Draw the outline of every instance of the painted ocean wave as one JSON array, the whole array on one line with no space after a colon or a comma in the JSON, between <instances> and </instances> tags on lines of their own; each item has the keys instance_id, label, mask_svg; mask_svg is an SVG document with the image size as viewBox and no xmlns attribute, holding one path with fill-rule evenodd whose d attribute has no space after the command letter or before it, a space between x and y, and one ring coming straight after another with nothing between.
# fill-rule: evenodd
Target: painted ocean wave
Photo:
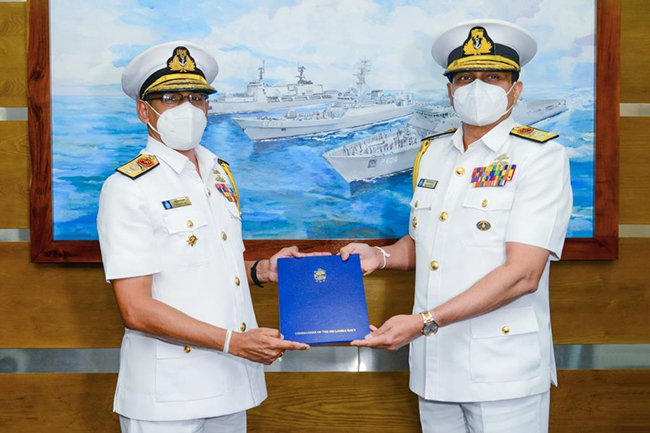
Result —
<instances>
[{"instance_id":1,"label":"painted ocean wave","mask_svg":"<svg viewBox=\"0 0 650 433\"><path fill-rule=\"evenodd\" d=\"M309 137L252 142L232 120L235 115L210 116L202 143L231 165L239 186L242 203L244 237L248 239L397 238L408 233L409 202L412 192L411 171L364 182L347 183L322 157L323 153L349 142L401 127L409 120L404 118L371 126ZM55 240L97 240L96 225L97 204L102 183L120 165L133 158L146 143L146 130L135 115L135 103L126 97L104 96L82 97L56 96L52 100L53 130L53 215ZM529 99L567 97L568 111L539 123L538 127L560 133L560 142L567 146L570 155L575 208L568 231L572 237L593 237L593 133L594 109L592 89L571 89L566 91L528 92ZM425 99L436 102L445 95L440 92L430 92Z\"/></svg>"}]
</instances>

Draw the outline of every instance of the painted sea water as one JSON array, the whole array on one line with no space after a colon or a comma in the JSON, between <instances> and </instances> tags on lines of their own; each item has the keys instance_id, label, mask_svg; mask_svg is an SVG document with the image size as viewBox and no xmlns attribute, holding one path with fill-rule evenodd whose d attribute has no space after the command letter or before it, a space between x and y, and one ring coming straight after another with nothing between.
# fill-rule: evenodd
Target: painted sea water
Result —
<instances>
[{"instance_id":1,"label":"painted sea water","mask_svg":"<svg viewBox=\"0 0 650 433\"><path fill-rule=\"evenodd\" d=\"M348 183L321 156L325 152L347 143L404 126L408 117L370 126L298 138L252 142L232 120L233 115L209 115L203 144L231 165L240 190L245 239L345 239L399 238L408 232L409 203L412 192L411 171L366 181ZM146 128L135 115L135 102L124 96L105 95L77 96L60 95L52 102L53 215L54 240L97 240L96 215L99 195L103 182L119 166L136 156L146 141ZM594 147L594 105L593 88L547 89L539 90L525 89L524 96L529 99L565 98L569 110L535 124L538 128L559 133L561 142L570 150L574 206L568 237L592 237L594 225L593 151ZM420 101L443 102L442 94L415 95ZM323 107L313 107L297 109L304 112ZM285 114L280 112L264 114Z\"/></svg>"}]
</instances>

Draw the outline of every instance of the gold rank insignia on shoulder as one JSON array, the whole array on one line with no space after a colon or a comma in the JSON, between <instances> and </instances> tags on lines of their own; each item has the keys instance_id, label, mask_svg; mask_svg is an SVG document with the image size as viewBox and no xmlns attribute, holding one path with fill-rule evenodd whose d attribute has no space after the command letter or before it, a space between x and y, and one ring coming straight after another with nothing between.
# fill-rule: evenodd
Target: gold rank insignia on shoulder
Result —
<instances>
[{"instance_id":1,"label":"gold rank insignia on shoulder","mask_svg":"<svg viewBox=\"0 0 650 433\"><path fill-rule=\"evenodd\" d=\"M436 138L456 132L457 128L454 127L447 130L446 131L432 134L423 138L422 141L428 140L432 140Z\"/></svg>"},{"instance_id":2,"label":"gold rank insignia on shoulder","mask_svg":"<svg viewBox=\"0 0 650 433\"><path fill-rule=\"evenodd\" d=\"M544 143L560 136L558 134L545 131L528 126L523 125L515 127L510 131L510 135L516 136L536 142Z\"/></svg>"},{"instance_id":3,"label":"gold rank insignia on shoulder","mask_svg":"<svg viewBox=\"0 0 650 433\"><path fill-rule=\"evenodd\" d=\"M148 172L159 165L158 159L153 155L142 154L125 164L117 168L116 171L117 171L131 178L131 179L135 179Z\"/></svg>"}]
</instances>

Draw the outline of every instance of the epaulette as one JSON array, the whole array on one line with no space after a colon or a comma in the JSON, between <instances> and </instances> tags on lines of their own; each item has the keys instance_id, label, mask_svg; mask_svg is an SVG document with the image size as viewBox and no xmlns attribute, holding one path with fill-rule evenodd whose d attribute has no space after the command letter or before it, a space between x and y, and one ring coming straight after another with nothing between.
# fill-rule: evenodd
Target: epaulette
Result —
<instances>
[{"instance_id":1,"label":"epaulette","mask_svg":"<svg viewBox=\"0 0 650 433\"><path fill-rule=\"evenodd\" d=\"M516 126L510 131L510 135L513 135L522 138L541 143L544 143L560 136L558 134L545 131L528 126L523 125L521 126Z\"/></svg>"},{"instance_id":2,"label":"epaulette","mask_svg":"<svg viewBox=\"0 0 650 433\"><path fill-rule=\"evenodd\" d=\"M132 160L116 169L119 172L133 179L137 178L148 172L156 167L160 164L156 156L152 155L142 154Z\"/></svg>"},{"instance_id":3,"label":"epaulette","mask_svg":"<svg viewBox=\"0 0 650 433\"><path fill-rule=\"evenodd\" d=\"M432 134L423 138L422 141L434 139L442 136L450 134L455 132L459 128L454 127L447 130L446 131Z\"/></svg>"},{"instance_id":4,"label":"epaulette","mask_svg":"<svg viewBox=\"0 0 650 433\"><path fill-rule=\"evenodd\" d=\"M229 166L229 163L226 161L219 158L218 159L218 164L220 165L224 164Z\"/></svg>"}]
</instances>

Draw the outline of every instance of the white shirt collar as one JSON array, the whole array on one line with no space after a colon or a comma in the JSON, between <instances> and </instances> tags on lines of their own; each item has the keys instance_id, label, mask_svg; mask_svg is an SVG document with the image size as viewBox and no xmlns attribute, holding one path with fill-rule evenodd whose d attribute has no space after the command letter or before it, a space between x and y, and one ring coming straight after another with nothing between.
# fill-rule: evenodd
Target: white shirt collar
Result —
<instances>
[{"instance_id":1,"label":"white shirt collar","mask_svg":"<svg viewBox=\"0 0 650 433\"><path fill-rule=\"evenodd\" d=\"M482 142L487 147L494 152L497 152L506 142L511 130L517 124L511 116L509 116L483 136L478 142ZM459 151L464 152L463 135L463 127L461 125L452 137L452 143Z\"/></svg>"},{"instance_id":2,"label":"white shirt collar","mask_svg":"<svg viewBox=\"0 0 650 433\"><path fill-rule=\"evenodd\" d=\"M190 162L188 158L179 152L169 147L149 135L145 151L152 153L169 165L172 169L178 173L181 173L186 164ZM203 146L200 145L195 148L196 155L200 167L212 168L217 157L217 156Z\"/></svg>"}]
</instances>

